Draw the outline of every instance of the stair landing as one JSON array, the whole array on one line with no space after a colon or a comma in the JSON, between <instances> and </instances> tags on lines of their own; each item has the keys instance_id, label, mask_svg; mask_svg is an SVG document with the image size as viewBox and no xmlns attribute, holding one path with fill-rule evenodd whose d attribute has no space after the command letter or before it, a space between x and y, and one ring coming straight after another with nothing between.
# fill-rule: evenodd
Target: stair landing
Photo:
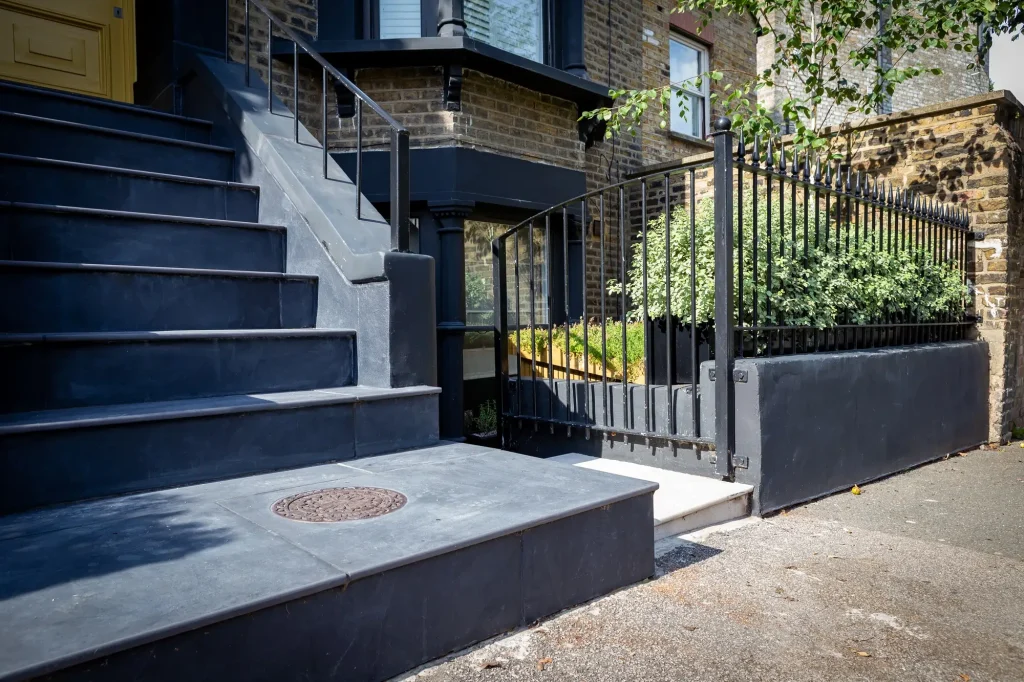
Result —
<instances>
[{"instance_id":1,"label":"stair landing","mask_svg":"<svg viewBox=\"0 0 1024 682\"><path fill-rule=\"evenodd\" d=\"M474 446L446 444L424 449L41 510L0 518L0 680L48 674L47 679L246 680L383 680L442 655L650 576L653 572L653 537L636 529L651 526L653 483ZM363 485L399 491L409 500L402 509L371 519L324 524L277 517L271 508L277 500L306 490Z\"/></svg>"}]
</instances>

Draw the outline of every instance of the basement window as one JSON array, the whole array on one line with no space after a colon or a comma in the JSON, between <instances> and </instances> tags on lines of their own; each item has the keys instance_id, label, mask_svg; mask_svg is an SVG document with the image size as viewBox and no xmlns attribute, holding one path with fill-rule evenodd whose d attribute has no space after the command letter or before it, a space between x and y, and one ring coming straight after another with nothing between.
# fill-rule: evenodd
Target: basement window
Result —
<instances>
[{"instance_id":1,"label":"basement window","mask_svg":"<svg viewBox=\"0 0 1024 682\"><path fill-rule=\"evenodd\" d=\"M706 116L709 96L707 79L698 87L695 82L696 78L708 70L708 53L706 47L673 34L670 41L670 83L683 92L679 96L673 90L670 108L670 131L697 138L704 138L706 133Z\"/></svg>"}]
</instances>

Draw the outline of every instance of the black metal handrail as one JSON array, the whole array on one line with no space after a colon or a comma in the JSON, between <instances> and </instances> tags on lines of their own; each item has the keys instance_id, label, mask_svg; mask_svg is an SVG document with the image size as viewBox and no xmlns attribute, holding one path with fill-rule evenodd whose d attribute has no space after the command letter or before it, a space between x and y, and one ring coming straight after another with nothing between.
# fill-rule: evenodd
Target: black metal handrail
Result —
<instances>
[{"instance_id":1,"label":"black metal handrail","mask_svg":"<svg viewBox=\"0 0 1024 682\"><path fill-rule=\"evenodd\" d=\"M250 4L267 17L268 32L266 49L268 65L267 90L268 110L273 112L273 63L272 46L275 28L293 43L293 92L294 140L299 143L299 110L298 101L299 79L299 48L322 68L321 131L323 146L323 177L328 179L327 100L329 77L355 97L356 159L355 183L357 195L357 218L362 218L362 132L362 108L364 103L390 127L390 177L389 182L391 245L393 251L408 251L410 242L409 215L410 192L409 132L348 78L331 64L294 30L276 18L261 0L244 0L245 28L244 48L245 54L245 85L250 87ZM230 26L226 25L226 45L230 45Z\"/></svg>"}]
</instances>

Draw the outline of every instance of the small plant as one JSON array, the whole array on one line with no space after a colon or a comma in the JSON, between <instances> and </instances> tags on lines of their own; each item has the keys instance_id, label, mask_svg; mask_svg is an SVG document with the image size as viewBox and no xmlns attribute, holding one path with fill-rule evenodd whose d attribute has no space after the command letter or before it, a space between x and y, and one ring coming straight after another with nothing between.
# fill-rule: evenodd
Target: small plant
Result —
<instances>
[{"instance_id":1,"label":"small plant","mask_svg":"<svg viewBox=\"0 0 1024 682\"><path fill-rule=\"evenodd\" d=\"M497 430L497 408L495 400L487 400L479 405L478 414L474 415L473 409L464 411L464 432L479 435L492 433Z\"/></svg>"}]
</instances>

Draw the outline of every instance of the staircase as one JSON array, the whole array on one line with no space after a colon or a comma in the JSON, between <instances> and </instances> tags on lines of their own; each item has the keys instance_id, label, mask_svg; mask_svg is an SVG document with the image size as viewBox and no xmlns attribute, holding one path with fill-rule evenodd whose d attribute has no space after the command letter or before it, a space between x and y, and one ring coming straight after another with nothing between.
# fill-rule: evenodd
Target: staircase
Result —
<instances>
[{"instance_id":1,"label":"staircase","mask_svg":"<svg viewBox=\"0 0 1024 682\"><path fill-rule=\"evenodd\" d=\"M487 449L437 441L437 388L360 386L357 370L359 343L352 329L317 328L318 278L288 271L285 228L260 223L260 187L234 182L235 151L211 144L210 122L0 81L0 679L381 680L457 649L644 578L654 571L650 483ZM276 502L292 494L356 486L400 491L406 506L376 518L336 523L297 522L271 512Z\"/></svg>"},{"instance_id":2,"label":"staircase","mask_svg":"<svg viewBox=\"0 0 1024 682\"><path fill-rule=\"evenodd\" d=\"M317 277L287 273L284 229L258 223L260 188L233 182L234 151L209 144L211 124L147 110L7 84L0 87L0 208L0 366L4 367L4 392L0 399L0 479L17 482L0 500L0 512L350 458L437 442L434 430L410 431L391 443L378 443L371 430L342 426L358 417L361 423L408 412L410 400L433 405L433 389L404 390L357 388L355 334L347 329L316 329ZM323 420L333 428L310 428Z\"/></svg>"}]
</instances>

